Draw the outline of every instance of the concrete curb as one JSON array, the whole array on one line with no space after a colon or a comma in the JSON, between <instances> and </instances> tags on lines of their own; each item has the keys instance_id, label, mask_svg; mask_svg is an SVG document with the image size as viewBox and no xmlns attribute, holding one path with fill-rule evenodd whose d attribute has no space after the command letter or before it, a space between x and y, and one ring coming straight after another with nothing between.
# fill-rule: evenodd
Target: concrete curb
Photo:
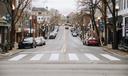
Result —
<instances>
[{"instance_id":1,"label":"concrete curb","mask_svg":"<svg viewBox=\"0 0 128 76\"><path fill-rule=\"evenodd\" d=\"M124 58L128 58L128 53L124 52L120 50L114 50L110 48L104 47L103 46L103 50L109 53L119 56Z\"/></svg>"},{"instance_id":2,"label":"concrete curb","mask_svg":"<svg viewBox=\"0 0 128 76\"><path fill-rule=\"evenodd\" d=\"M1 54L0 53L0 58L6 57L9 56L14 55L18 53L24 51L21 49L22 50L16 49L12 49L14 50L10 50L9 53Z\"/></svg>"}]
</instances>

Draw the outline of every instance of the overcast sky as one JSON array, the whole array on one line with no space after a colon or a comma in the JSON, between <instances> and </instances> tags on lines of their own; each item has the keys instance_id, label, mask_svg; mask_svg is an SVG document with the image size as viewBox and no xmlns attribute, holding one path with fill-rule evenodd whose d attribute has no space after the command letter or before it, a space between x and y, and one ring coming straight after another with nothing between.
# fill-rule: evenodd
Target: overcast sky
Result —
<instances>
[{"instance_id":1,"label":"overcast sky","mask_svg":"<svg viewBox=\"0 0 128 76\"><path fill-rule=\"evenodd\" d=\"M46 5L49 9L52 8L58 9L60 12L61 13L65 15L69 14L71 12L76 10L76 0L33 0L33 6L42 7L46 7ZM46 2L45 4L44 6L44 2Z\"/></svg>"}]
</instances>

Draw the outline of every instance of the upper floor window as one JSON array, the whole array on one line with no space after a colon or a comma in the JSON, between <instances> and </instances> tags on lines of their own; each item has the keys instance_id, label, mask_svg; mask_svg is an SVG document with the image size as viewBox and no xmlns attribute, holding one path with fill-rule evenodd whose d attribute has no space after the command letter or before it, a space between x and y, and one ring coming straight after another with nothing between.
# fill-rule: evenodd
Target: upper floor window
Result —
<instances>
[{"instance_id":1,"label":"upper floor window","mask_svg":"<svg viewBox=\"0 0 128 76\"><path fill-rule=\"evenodd\" d=\"M128 0L127 1L127 9L128 7Z\"/></svg>"},{"instance_id":2,"label":"upper floor window","mask_svg":"<svg viewBox=\"0 0 128 76\"><path fill-rule=\"evenodd\" d=\"M123 10L123 0L119 0L119 4L120 10Z\"/></svg>"},{"instance_id":3,"label":"upper floor window","mask_svg":"<svg viewBox=\"0 0 128 76\"><path fill-rule=\"evenodd\" d=\"M39 12L38 12L39 15L43 13Z\"/></svg>"},{"instance_id":4,"label":"upper floor window","mask_svg":"<svg viewBox=\"0 0 128 76\"><path fill-rule=\"evenodd\" d=\"M126 9L126 0L124 0L124 4L123 2L124 9Z\"/></svg>"}]
</instances>

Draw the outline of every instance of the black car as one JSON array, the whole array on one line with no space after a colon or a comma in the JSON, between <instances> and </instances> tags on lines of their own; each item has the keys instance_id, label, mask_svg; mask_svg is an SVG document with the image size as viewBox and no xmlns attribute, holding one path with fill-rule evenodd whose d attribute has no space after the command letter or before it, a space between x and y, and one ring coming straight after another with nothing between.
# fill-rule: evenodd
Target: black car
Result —
<instances>
[{"instance_id":1,"label":"black car","mask_svg":"<svg viewBox=\"0 0 128 76\"><path fill-rule=\"evenodd\" d=\"M69 29L68 25L67 27L66 25L65 29Z\"/></svg>"},{"instance_id":2,"label":"black car","mask_svg":"<svg viewBox=\"0 0 128 76\"><path fill-rule=\"evenodd\" d=\"M36 42L34 38L32 37L27 37L29 38L25 38L20 42L18 43L18 47L19 49L26 48L36 48Z\"/></svg>"}]
</instances>

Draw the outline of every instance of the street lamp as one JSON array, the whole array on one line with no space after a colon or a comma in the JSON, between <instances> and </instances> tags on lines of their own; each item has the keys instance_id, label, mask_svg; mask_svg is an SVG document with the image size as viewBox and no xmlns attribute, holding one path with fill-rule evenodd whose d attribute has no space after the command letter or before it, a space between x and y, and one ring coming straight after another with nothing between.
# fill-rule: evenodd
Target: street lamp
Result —
<instances>
[{"instance_id":1,"label":"street lamp","mask_svg":"<svg viewBox=\"0 0 128 76\"><path fill-rule=\"evenodd\" d=\"M116 13L116 25L118 22L118 16L119 6L118 3L115 7Z\"/></svg>"},{"instance_id":2,"label":"street lamp","mask_svg":"<svg viewBox=\"0 0 128 76\"><path fill-rule=\"evenodd\" d=\"M29 17L30 23L30 36L31 38L31 34L32 32L31 33L32 23L32 17L31 16Z\"/></svg>"},{"instance_id":3,"label":"street lamp","mask_svg":"<svg viewBox=\"0 0 128 76\"><path fill-rule=\"evenodd\" d=\"M12 5L12 9L15 10L15 7L13 3Z\"/></svg>"}]
</instances>

